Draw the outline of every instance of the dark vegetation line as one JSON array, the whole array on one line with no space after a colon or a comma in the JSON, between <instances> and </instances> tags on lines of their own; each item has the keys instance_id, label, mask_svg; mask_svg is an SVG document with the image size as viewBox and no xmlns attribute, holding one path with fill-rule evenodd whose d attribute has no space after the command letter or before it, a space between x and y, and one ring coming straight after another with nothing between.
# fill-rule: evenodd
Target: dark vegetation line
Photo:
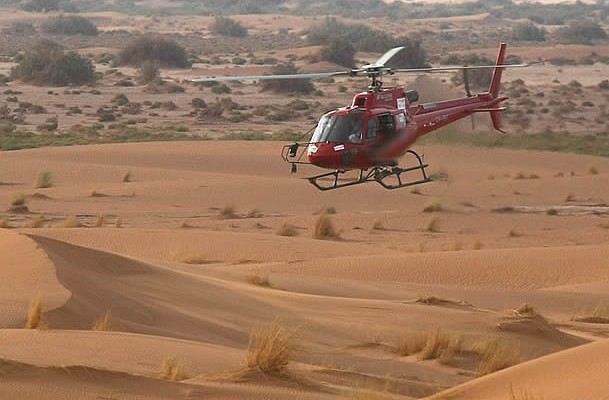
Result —
<instances>
[{"instance_id":1,"label":"dark vegetation line","mask_svg":"<svg viewBox=\"0 0 609 400\"><path fill-rule=\"evenodd\" d=\"M427 4L423 1L412 3L393 2L388 4L381 0L331 0L327 1L305 0L290 1L280 0L237 1L231 0L175 0L171 2L172 6L157 10L150 10L146 3L133 0L101 1L97 0L10 0L3 2L8 5L30 11L54 11L75 12L114 11L132 14L165 16L170 15L214 15L259 14L324 15L334 15L353 18L389 17L395 20L419 18L446 17L488 13L499 18L519 19L526 18L541 24L552 25L561 25L570 20L577 20L598 11L602 20L609 15L609 7L602 0L590 5L579 2L571 4L543 4L535 3L515 4L510 0L481 0L459 4L447 2L447 4Z\"/></svg>"}]
</instances>

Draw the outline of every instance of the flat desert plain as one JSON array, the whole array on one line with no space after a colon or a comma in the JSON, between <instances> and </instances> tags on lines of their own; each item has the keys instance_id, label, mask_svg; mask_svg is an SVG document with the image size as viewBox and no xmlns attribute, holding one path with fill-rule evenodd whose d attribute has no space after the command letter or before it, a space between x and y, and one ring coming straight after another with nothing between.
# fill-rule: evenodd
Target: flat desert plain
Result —
<instances>
[{"instance_id":1,"label":"flat desert plain","mask_svg":"<svg viewBox=\"0 0 609 400\"><path fill-rule=\"evenodd\" d=\"M0 154L0 204L4 206L0 242L0 399L415 399L606 399L609 395L609 216L609 158L434 144L418 145L436 181L415 188L387 192L375 183L322 193L302 179L316 170L303 168L292 176L279 156L281 142L200 141L190 142L116 144L34 149ZM39 172L54 182L50 188L34 188ZM24 195L25 207L11 205L18 194ZM316 228L328 228L316 238Z\"/></svg>"}]
</instances>

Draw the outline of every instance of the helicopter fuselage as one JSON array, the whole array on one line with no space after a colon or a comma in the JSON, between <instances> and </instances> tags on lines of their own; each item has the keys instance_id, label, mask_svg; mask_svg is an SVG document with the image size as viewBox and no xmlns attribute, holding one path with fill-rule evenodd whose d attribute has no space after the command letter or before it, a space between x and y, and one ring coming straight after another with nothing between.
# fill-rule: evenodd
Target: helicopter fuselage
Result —
<instances>
[{"instance_id":1,"label":"helicopter fuselage","mask_svg":"<svg viewBox=\"0 0 609 400\"><path fill-rule=\"evenodd\" d=\"M414 91L406 91L402 88L391 88L378 91L360 93L355 96L351 105L330 112L321 117L307 150L307 155L310 163L323 168L342 170L358 169L365 170L376 166L391 165L421 136L477 112L488 111L492 113L501 111L493 109L506 97L495 97L488 92L465 98L415 105L410 104L418 99L418 94Z\"/></svg>"}]
</instances>

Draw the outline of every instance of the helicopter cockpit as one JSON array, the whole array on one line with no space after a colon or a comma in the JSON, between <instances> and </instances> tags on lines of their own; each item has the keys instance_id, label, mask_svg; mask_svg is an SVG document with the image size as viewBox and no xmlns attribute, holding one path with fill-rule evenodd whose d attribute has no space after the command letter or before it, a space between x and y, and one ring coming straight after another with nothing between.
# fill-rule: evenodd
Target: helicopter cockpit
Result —
<instances>
[{"instance_id":1,"label":"helicopter cockpit","mask_svg":"<svg viewBox=\"0 0 609 400\"><path fill-rule=\"evenodd\" d=\"M362 139L364 120L359 116L350 114L348 115L327 115L322 117L318 123L317 127L314 132L311 141L313 143L327 142L348 143L362 143Z\"/></svg>"}]
</instances>

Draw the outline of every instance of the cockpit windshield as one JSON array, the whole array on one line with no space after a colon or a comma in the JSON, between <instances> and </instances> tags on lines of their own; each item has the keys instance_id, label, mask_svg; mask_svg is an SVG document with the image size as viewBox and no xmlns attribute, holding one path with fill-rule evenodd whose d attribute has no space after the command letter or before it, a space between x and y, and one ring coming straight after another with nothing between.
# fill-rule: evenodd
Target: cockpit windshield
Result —
<instances>
[{"instance_id":1,"label":"cockpit windshield","mask_svg":"<svg viewBox=\"0 0 609 400\"><path fill-rule=\"evenodd\" d=\"M313 135L312 140L313 143L326 142L353 143L362 143L363 119L357 116L351 115L332 115L330 116L325 116L321 118Z\"/></svg>"}]
</instances>

